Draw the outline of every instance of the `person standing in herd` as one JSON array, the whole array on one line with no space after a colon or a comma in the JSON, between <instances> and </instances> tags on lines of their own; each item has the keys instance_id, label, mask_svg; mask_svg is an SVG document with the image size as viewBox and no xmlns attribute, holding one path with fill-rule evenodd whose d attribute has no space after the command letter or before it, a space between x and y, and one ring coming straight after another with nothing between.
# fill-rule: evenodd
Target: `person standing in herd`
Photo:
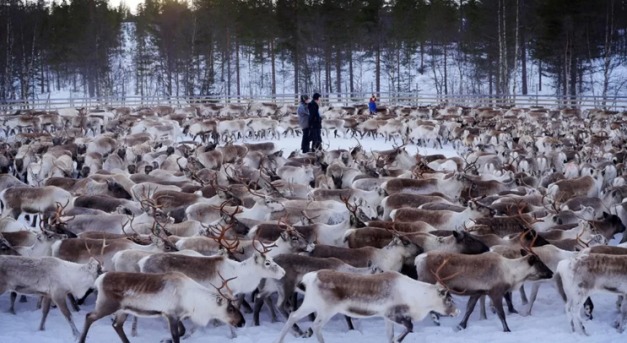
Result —
<instances>
[{"instance_id":1,"label":"person standing in herd","mask_svg":"<svg viewBox=\"0 0 627 343\"><path fill-rule=\"evenodd\" d=\"M309 112L309 128L311 137L312 145L312 150L316 151L321 149L321 145L322 141L321 136L321 117L319 111L319 104L321 95L319 93L315 93L312 98L313 101L309 102L308 106Z\"/></svg>"},{"instance_id":2,"label":"person standing in herd","mask_svg":"<svg viewBox=\"0 0 627 343\"><path fill-rule=\"evenodd\" d=\"M300 104L297 110L298 117L300 126L303 132L303 135L301 145L301 149L303 153L307 153L310 151L310 147L311 139L309 121L310 119L308 105L309 101L309 97L306 95L302 95L300 99Z\"/></svg>"},{"instance_id":3,"label":"person standing in herd","mask_svg":"<svg viewBox=\"0 0 627 343\"><path fill-rule=\"evenodd\" d=\"M375 95L373 94L369 101L368 107L369 107L370 114L372 115L376 114L377 110L376 100L377 100Z\"/></svg>"}]
</instances>

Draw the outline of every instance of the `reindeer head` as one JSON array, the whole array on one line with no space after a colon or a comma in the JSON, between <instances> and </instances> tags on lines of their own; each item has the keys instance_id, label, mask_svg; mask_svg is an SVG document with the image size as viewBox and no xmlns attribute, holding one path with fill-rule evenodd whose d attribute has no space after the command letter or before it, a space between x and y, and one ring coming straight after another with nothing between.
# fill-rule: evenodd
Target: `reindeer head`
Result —
<instances>
[{"instance_id":1,"label":"reindeer head","mask_svg":"<svg viewBox=\"0 0 627 343\"><path fill-rule=\"evenodd\" d=\"M12 246L2 235L0 232L0 255L11 255L18 256L19 254Z\"/></svg>"},{"instance_id":2,"label":"reindeer head","mask_svg":"<svg viewBox=\"0 0 627 343\"><path fill-rule=\"evenodd\" d=\"M225 280L220 274L220 278L222 279L222 284L219 288L214 286L218 294L216 296L216 304L218 308L222 313L218 318L227 318L227 324L237 327L243 327L245 324L245 320L241 312L236 308L233 294L231 290L228 286L228 282L236 278L236 277Z\"/></svg>"}]
</instances>

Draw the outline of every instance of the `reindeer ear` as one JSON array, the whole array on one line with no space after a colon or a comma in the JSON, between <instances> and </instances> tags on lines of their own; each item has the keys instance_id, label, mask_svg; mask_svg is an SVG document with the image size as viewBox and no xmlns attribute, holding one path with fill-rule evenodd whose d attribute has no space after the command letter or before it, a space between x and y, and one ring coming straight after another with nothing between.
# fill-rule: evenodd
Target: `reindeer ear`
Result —
<instances>
[{"instance_id":1,"label":"reindeer ear","mask_svg":"<svg viewBox=\"0 0 627 343\"><path fill-rule=\"evenodd\" d=\"M462 240L464 236L464 233L462 232L460 232L456 230L454 230L453 233L454 238L455 238L457 242L458 240L458 242Z\"/></svg>"},{"instance_id":2,"label":"reindeer ear","mask_svg":"<svg viewBox=\"0 0 627 343\"><path fill-rule=\"evenodd\" d=\"M224 302L224 298L220 296L219 296L217 297L216 298L216 302L219 307L221 307L222 306Z\"/></svg>"},{"instance_id":3,"label":"reindeer ear","mask_svg":"<svg viewBox=\"0 0 627 343\"><path fill-rule=\"evenodd\" d=\"M520 252L523 257L527 256L529 254L527 250L523 249L521 249Z\"/></svg>"},{"instance_id":4,"label":"reindeer ear","mask_svg":"<svg viewBox=\"0 0 627 343\"><path fill-rule=\"evenodd\" d=\"M603 211L603 218L608 218L610 216L607 212Z\"/></svg>"},{"instance_id":5,"label":"reindeer ear","mask_svg":"<svg viewBox=\"0 0 627 343\"><path fill-rule=\"evenodd\" d=\"M287 241L289 240L289 236L287 232L288 231L282 231L280 234L280 236L283 241Z\"/></svg>"},{"instance_id":6,"label":"reindeer ear","mask_svg":"<svg viewBox=\"0 0 627 343\"><path fill-rule=\"evenodd\" d=\"M476 205L474 201L468 201L468 206L471 210L475 210L476 209Z\"/></svg>"}]
</instances>

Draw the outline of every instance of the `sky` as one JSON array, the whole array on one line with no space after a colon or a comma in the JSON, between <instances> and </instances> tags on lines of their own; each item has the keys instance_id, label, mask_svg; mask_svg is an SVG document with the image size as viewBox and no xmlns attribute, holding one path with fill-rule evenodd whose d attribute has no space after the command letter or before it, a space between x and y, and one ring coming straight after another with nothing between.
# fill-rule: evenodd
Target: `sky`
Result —
<instances>
[{"instance_id":1,"label":"sky","mask_svg":"<svg viewBox=\"0 0 627 343\"><path fill-rule=\"evenodd\" d=\"M108 0L109 4L113 7L118 7L121 2L125 3L130 9L132 13L136 13L136 9L138 4L143 2L143 0Z\"/></svg>"}]
</instances>

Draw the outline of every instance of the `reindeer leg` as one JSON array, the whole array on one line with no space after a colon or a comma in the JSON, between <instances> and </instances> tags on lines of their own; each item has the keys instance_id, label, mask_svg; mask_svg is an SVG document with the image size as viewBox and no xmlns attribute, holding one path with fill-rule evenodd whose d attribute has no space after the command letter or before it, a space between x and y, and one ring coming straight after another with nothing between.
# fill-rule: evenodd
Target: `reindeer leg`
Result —
<instances>
[{"instance_id":1,"label":"reindeer leg","mask_svg":"<svg viewBox=\"0 0 627 343\"><path fill-rule=\"evenodd\" d=\"M475 295L471 296L468 302L466 312L463 319L462 320L458 325L455 330L461 330L466 328L468 320L473 311L476 304L480 297L480 295Z\"/></svg>"},{"instance_id":2,"label":"reindeer leg","mask_svg":"<svg viewBox=\"0 0 627 343\"><path fill-rule=\"evenodd\" d=\"M167 316L168 324L171 334L172 339L172 343L180 343L179 326L179 319L172 316Z\"/></svg>"},{"instance_id":3,"label":"reindeer leg","mask_svg":"<svg viewBox=\"0 0 627 343\"><path fill-rule=\"evenodd\" d=\"M512 299L512 293L510 292L506 292L504 296L508 308L508 312L511 314L516 314L519 312L514 308L513 304Z\"/></svg>"},{"instance_id":4,"label":"reindeer leg","mask_svg":"<svg viewBox=\"0 0 627 343\"><path fill-rule=\"evenodd\" d=\"M528 304L528 299L525 290L524 285L521 285L519 290L522 304L524 305Z\"/></svg>"},{"instance_id":5,"label":"reindeer leg","mask_svg":"<svg viewBox=\"0 0 627 343\"><path fill-rule=\"evenodd\" d=\"M77 301L77 305L83 305L85 302L87 297L93 293L95 289L91 288L89 289L88 289L84 296Z\"/></svg>"},{"instance_id":6,"label":"reindeer leg","mask_svg":"<svg viewBox=\"0 0 627 343\"><path fill-rule=\"evenodd\" d=\"M345 320L347 324L349 332L350 331L355 330L352 320L349 316L344 316Z\"/></svg>"},{"instance_id":7,"label":"reindeer leg","mask_svg":"<svg viewBox=\"0 0 627 343\"><path fill-rule=\"evenodd\" d=\"M238 294L236 298L237 298L237 303L239 303L242 308L243 306L243 311L246 313L253 313L253 309L250 305L245 299L244 296L246 295L242 294Z\"/></svg>"},{"instance_id":8,"label":"reindeer leg","mask_svg":"<svg viewBox=\"0 0 627 343\"><path fill-rule=\"evenodd\" d=\"M402 342L407 335L412 332L413 332L413 324L411 320L411 317L405 317L398 323L402 325L407 329L394 341L397 342Z\"/></svg>"},{"instance_id":9,"label":"reindeer leg","mask_svg":"<svg viewBox=\"0 0 627 343\"><path fill-rule=\"evenodd\" d=\"M86 337L90 327L94 322L106 316L113 314L118 309L117 304L107 302L102 306L98 306L94 311L87 314L86 317L83 330L78 343L85 343ZM128 339L124 340L122 336L119 337L124 343L128 343Z\"/></svg>"},{"instance_id":10,"label":"reindeer leg","mask_svg":"<svg viewBox=\"0 0 627 343\"><path fill-rule=\"evenodd\" d=\"M67 296L73 309L75 312L79 312L80 310L80 308L75 297L71 294L67 294L69 295Z\"/></svg>"},{"instance_id":11,"label":"reindeer leg","mask_svg":"<svg viewBox=\"0 0 627 343\"><path fill-rule=\"evenodd\" d=\"M587 297L583 305L584 309L584 314L588 319L592 320L593 318L593 313L594 305L590 297Z\"/></svg>"},{"instance_id":12,"label":"reindeer leg","mask_svg":"<svg viewBox=\"0 0 627 343\"><path fill-rule=\"evenodd\" d=\"M496 309L497 314L503 326L503 331L506 332L511 332L507 324L505 314L503 307L502 301L505 294L499 294L498 292L494 292L494 293L489 294L489 296L492 302Z\"/></svg>"},{"instance_id":13,"label":"reindeer leg","mask_svg":"<svg viewBox=\"0 0 627 343\"><path fill-rule=\"evenodd\" d=\"M487 320L486 307L486 299L485 295L482 295L480 299L480 320Z\"/></svg>"},{"instance_id":14,"label":"reindeer leg","mask_svg":"<svg viewBox=\"0 0 627 343\"><path fill-rule=\"evenodd\" d=\"M9 313L13 314L14 315L16 314L15 307L15 302L17 298L17 293L15 292L11 292L10 295L10 304Z\"/></svg>"},{"instance_id":15,"label":"reindeer leg","mask_svg":"<svg viewBox=\"0 0 627 343\"><path fill-rule=\"evenodd\" d=\"M39 328L40 332L45 330L45 324L50 308L51 304L51 300L50 297L45 296L43 297L42 306L42 316Z\"/></svg>"},{"instance_id":16,"label":"reindeer leg","mask_svg":"<svg viewBox=\"0 0 627 343\"><path fill-rule=\"evenodd\" d=\"M617 321L616 326L617 331L620 333L624 332L624 327L625 323L627 320L627 302L623 296L618 297L622 298L621 311L620 315Z\"/></svg>"},{"instance_id":17,"label":"reindeer leg","mask_svg":"<svg viewBox=\"0 0 627 343\"><path fill-rule=\"evenodd\" d=\"M394 339L394 322L391 320L386 318L385 322L386 324L386 337L388 338L388 342L391 343L393 343Z\"/></svg>"},{"instance_id":18,"label":"reindeer leg","mask_svg":"<svg viewBox=\"0 0 627 343\"><path fill-rule=\"evenodd\" d=\"M433 322L436 326L440 326L441 325L440 320L440 315L432 311L430 313L431 318Z\"/></svg>"},{"instance_id":19,"label":"reindeer leg","mask_svg":"<svg viewBox=\"0 0 627 343\"><path fill-rule=\"evenodd\" d=\"M57 306L64 316L68 322L72 330L73 335L78 338L79 332L74 323L72 317L71 313L68 308L66 302L66 294L52 294L52 300Z\"/></svg>"},{"instance_id":20,"label":"reindeer leg","mask_svg":"<svg viewBox=\"0 0 627 343\"><path fill-rule=\"evenodd\" d=\"M270 296L266 297L265 302L268 306L270 310L271 316L271 322L274 323L278 321L277 313L274 305Z\"/></svg>"},{"instance_id":21,"label":"reindeer leg","mask_svg":"<svg viewBox=\"0 0 627 343\"><path fill-rule=\"evenodd\" d=\"M127 314L123 313L120 313L116 314L113 320L112 326L115 331L118 335L122 342L127 343L129 342L128 338L125 333L123 329L123 326L128 316Z\"/></svg>"},{"instance_id":22,"label":"reindeer leg","mask_svg":"<svg viewBox=\"0 0 627 343\"><path fill-rule=\"evenodd\" d=\"M532 308L535 301L537 297L538 291L540 287L540 283L536 282L532 284L532 292L529 300L527 309L523 312L523 315L527 316L531 314Z\"/></svg>"},{"instance_id":23,"label":"reindeer leg","mask_svg":"<svg viewBox=\"0 0 627 343\"><path fill-rule=\"evenodd\" d=\"M138 335L138 318L137 316L133 316L132 325L131 336L133 337L137 337Z\"/></svg>"},{"instance_id":24,"label":"reindeer leg","mask_svg":"<svg viewBox=\"0 0 627 343\"><path fill-rule=\"evenodd\" d=\"M315 307L305 306L301 306L298 310L292 313L289 317L281 332L277 343L282 343L285 337L290 329L295 323L309 314L315 311Z\"/></svg>"},{"instance_id":25,"label":"reindeer leg","mask_svg":"<svg viewBox=\"0 0 627 343\"><path fill-rule=\"evenodd\" d=\"M255 298L253 310L253 325L255 326L259 326L260 324L260 320L259 318L260 312L263 306L266 296L261 294L258 294L256 298Z\"/></svg>"},{"instance_id":26,"label":"reindeer leg","mask_svg":"<svg viewBox=\"0 0 627 343\"><path fill-rule=\"evenodd\" d=\"M313 331L319 343L324 343L324 340L322 336L321 331L322 327L332 318L328 314L324 314L320 312L321 313L317 313L317 316L312 326Z\"/></svg>"}]
</instances>

